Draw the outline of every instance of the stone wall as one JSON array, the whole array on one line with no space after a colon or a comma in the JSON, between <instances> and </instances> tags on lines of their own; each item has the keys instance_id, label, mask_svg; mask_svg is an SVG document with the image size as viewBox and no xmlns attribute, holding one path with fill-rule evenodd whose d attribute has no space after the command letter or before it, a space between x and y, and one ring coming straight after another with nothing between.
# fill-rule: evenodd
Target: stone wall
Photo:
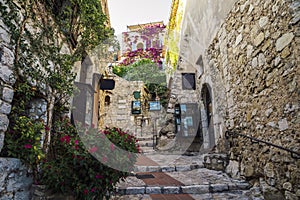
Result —
<instances>
[{"instance_id":1,"label":"stone wall","mask_svg":"<svg viewBox=\"0 0 300 200\"><path fill-rule=\"evenodd\" d=\"M29 199L31 194L30 193L31 185L33 181L31 176L28 176L27 168L23 165L19 159L9 158L0 158L0 198L1 200L12 199L21 200L25 200Z\"/></svg>"},{"instance_id":2,"label":"stone wall","mask_svg":"<svg viewBox=\"0 0 300 200\"><path fill-rule=\"evenodd\" d=\"M223 105L223 112L218 112L224 120L226 129L231 129L239 133L248 135L299 152L300 146L299 83L300 72L299 67L300 56L299 47L300 43L299 12L300 6L299 1L287 0L264 1L256 0L241 0L236 3L219 30L215 38L207 51L207 57L210 69L216 74L219 79L212 80L222 87L220 87L223 97L218 105ZM289 199L298 199L300 195L300 161L291 157L291 153L259 143L254 143L247 139L239 137L231 140L230 157L231 161L229 166L236 175L243 176L250 180L260 180L261 186L265 182L279 191L264 189L265 197L272 198L271 192L278 197Z\"/></svg>"},{"instance_id":3,"label":"stone wall","mask_svg":"<svg viewBox=\"0 0 300 200\"><path fill-rule=\"evenodd\" d=\"M12 103L14 99L14 85L16 81L16 74L14 74L15 49L12 43L11 32L10 28L5 25L2 13L1 12L0 19L0 153L4 145L5 133L8 129L9 121L8 117L11 112ZM24 166L20 160L15 158L4 158L0 157L0 200L15 199L25 200L30 199L30 189L33 181L32 178L28 172L28 168ZM47 120L47 101L40 97L36 97L31 103L28 110L30 118L36 119L40 119L46 122ZM24 10L15 1L6 1L0 0L2 11L8 3L6 2L10 2L18 14L15 19L11 19L11 23L17 25L20 23L14 21L23 19ZM33 28L35 25L33 20L27 20L29 21L26 27L30 31L34 31L39 28ZM67 53L64 51L70 52L69 46L65 44L61 49L61 53ZM28 80L34 88L38 83L32 80ZM57 43L62 42L62 35L58 34ZM12 8L7 8L6 11L11 12Z\"/></svg>"},{"instance_id":4,"label":"stone wall","mask_svg":"<svg viewBox=\"0 0 300 200\"><path fill-rule=\"evenodd\" d=\"M135 91L141 91L141 101L145 101L144 93L145 95L144 88L144 83L141 81L128 81L120 77L114 75L112 77L115 81L115 89L108 91L100 91L100 116L99 127L103 128L106 126L112 127L113 126L121 128L126 131L134 135L138 134L142 131L139 125L140 123L139 119L142 115L133 115L131 112L131 102L135 100L133 93ZM148 130L147 126L149 126L150 120L149 118L144 125L144 130ZM149 114L145 109L142 113L146 119L149 117Z\"/></svg>"},{"instance_id":5,"label":"stone wall","mask_svg":"<svg viewBox=\"0 0 300 200\"><path fill-rule=\"evenodd\" d=\"M210 149L218 142L219 138L224 136L224 121L222 116L225 112L225 103L222 99L224 98L224 87L219 74L215 70L210 68L209 61L205 55L205 52L214 38L218 30L232 7L237 0L186 0L186 6L182 23L181 39L180 44L179 60L176 72L173 75L173 79L171 89L173 94L175 94L177 103L198 103L199 109L201 113L201 118L199 124L202 128L203 139L204 139L202 148L206 150ZM211 97L213 101L211 117L212 117L211 124L212 128L209 130L208 116L206 115L207 111L204 105L202 93L203 85L208 85L211 89ZM182 90L182 73L195 73L195 78L197 83L195 90Z\"/></svg>"},{"instance_id":6,"label":"stone wall","mask_svg":"<svg viewBox=\"0 0 300 200\"><path fill-rule=\"evenodd\" d=\"M8 29L0 18L0 152L2 148L4 140L4 134L7 129L9 122L7 115L10 113L11 109L11 104L14 96L13 87L12 87L15 82L14 76L13 73L13 65L14 55L13 53L14 49L13 47L9 45L10 41L10 35Z\"/></svg>"}]
</instances>

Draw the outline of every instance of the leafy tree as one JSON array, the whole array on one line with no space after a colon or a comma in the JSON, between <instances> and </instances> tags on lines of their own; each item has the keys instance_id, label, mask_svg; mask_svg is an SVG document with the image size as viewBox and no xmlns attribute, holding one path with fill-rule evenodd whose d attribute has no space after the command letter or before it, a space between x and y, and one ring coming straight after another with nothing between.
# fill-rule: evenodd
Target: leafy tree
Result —
<instances>
[{"instance_id":1,"label":"leafy tree","mask_svg":"<svg viewBox=\"0 0 300 200\"><path fill-rule=\"evenodd\" d=\"M144 82L146 87L152 95L152 100L155 100L156 97L160 97L162 105L165 106L167 102L168 88L167 90L166 83L166 74L158 68L157 64L152 61L148 59L142 59L128 66L122 66L114 67L113 72L117 75L129 81L142 81Z\"/></svg>"}]
</instances>

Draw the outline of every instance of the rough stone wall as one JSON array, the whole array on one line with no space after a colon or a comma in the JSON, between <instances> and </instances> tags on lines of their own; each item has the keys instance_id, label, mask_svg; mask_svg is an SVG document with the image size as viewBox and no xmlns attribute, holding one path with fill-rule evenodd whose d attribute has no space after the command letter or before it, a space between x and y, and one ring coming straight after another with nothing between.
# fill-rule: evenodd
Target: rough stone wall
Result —
<instances>
[{"instance_id":1,"label":"rough stone wall","mask_svg":"<svg viewBox=\"0 0 300 200\"><path fill-rule=\"evenodd\" d=\"M242 0L237 2L221 27L207 52L210 68L216 71L221 80L225 90L224 100L227 105L226 113L222 113L226 121L226 128L231 129L274 144L300 152L300 148L299 82L300 72L299 68L300 54L299 50L300 40L299 16L300 2L295 0L267 0L263 1L257 0ZM240 175L250 179L265 181L268 185L277 188L288 199L298 199L300 195L300 161L292 158L288 152L259 143L253 143L249 140L239 137L231 141L230 157L231 161L229 166L236 175Z\"/></svg>"},{"instance_id":2,"label":"rough stone wall","mask_svg":"<svg viewBox=\"0 0 300 200\"><path fill-rule=\"evenodd\" d=\"M200 123L203 128L202 132L204 141L203 146L204 149L210 149L219 139L219 138L224 136L224 120L222 114L223 112L224 115L226 102L224 99L224 85L221 81L220 73L213 68L210 67L209 59L206 58L205 52L214 38L221 25L234 4L238 0L188 0L186 3L184 18L182 22L182 26L179 57L180 59L176 72L173 76L172 93L176 95L178 103L197 103L201 112L201 121ZM208 122L201 94L203 86L205 84L210 86L212 99L212 109L213 127L214 131L210 134L208 128ZM195 73L196 77L196 90L182 90L181 82L182 80L181 73Z\"/></svg>"},{"instance_id":3,"label":"rough stone wall","mask_svg":"<svg viewBox=\"0 0 300 200\"><path fill-rule=\"evenodd\" d=\"M133 115L131 112L131 101L135 100L133 94L134 91L141 91L141 96L143 96L144 92L143 90L144 84L142 81L129 81L117 76L112 77L115 81L115 88L110 91L100 91L100 116L99 127L103 129L106 125L110 127L113 126L121 128L126 131L127 131L131 134L140 134L141 130L142 129L138 126L140 121L136 118L142 116L138 115ZM142 114L146 117L150 117L148 113L145 109ZM148 129L146 125L149 125L150 120L148 120L143 129L144 131ZM109 95L110 102L105 102L105 97ZM143 97L141 100L144 101Z\"/></svg>"},{"instance_id":4,"label":"rough stone wall","mask_svg":"<svg viewBox=\"0 0 300 200\"><path fill-rule=\"evenodd\" d=\"M14 91L13 87L16 81L14 70L14 58L15 49L11 41L11 33L9 27L6 26L1 15L0 16L0 153L3 147L5 136L9 123L8 115L10 114L14 95ZM25 200L30 199L30 189L33 180L26 166L24 166L20 160L15 158L0 158L0 199L20 199ZM38 97L30 103L29 115L34 119L40 119L46 122L47 110L47 102L43 99ZM63 53L70 52L68 45L63 45L61 52ZM32 24L28 25L28 29L34 31L34 21L31 21ZM24 13L21 7L19 8L16 3L20 16ZM62 42L62 39L58 37L58 42ZM1 1L1 4L6 4L6 1ZM13 19L11 23L14 23Z\"/></svg>"},{"instance_id":5,"label":"rough stone wall","mask_svg":"<svg viewBox=\"0 0 300 200\"><path fill-rule=\"evenodd\" d=\"M12 87L15 82L14 76L13 73L13 67L14 53L13 55L14 48L9 44L10 42L10 34L7 27L4 24L1 18L0 19L0 152L2 148L4 140L4 134L8 127L9 121L7 115L10 113L11 109L11 105L13 98L14 94L13 87Z\"/></svg>"},{"instance_id":6,"label":"rough stone wall","mask_svg":"<svg viewBox=\"0 0 300 200\"><path fill-rule=\"evenodd\" d=\"M31 177L27 175L27 168L23 165L19 159L9 158L0 158L0 171L0 199L20 199L24 200L29 199L30 195L30 191L31 185L33 181Z\"/></svg>"}]
</instances>

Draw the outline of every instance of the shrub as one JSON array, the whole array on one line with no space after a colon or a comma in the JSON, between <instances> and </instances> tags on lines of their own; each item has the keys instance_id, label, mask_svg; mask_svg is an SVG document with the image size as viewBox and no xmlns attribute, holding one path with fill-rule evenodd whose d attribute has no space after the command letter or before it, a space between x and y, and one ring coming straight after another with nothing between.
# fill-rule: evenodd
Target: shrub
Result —
<instances>
[{"instance_id":1,"label":"shrub","mask_svg":"<svg viewBox=\"0 0 300 200\"><path fill-rule=\"evenodd\" d=\"M38 165L40 161L44 156L41 146L41 140L42 132L45 132L45 129L43 121L37 121L25 116L21 116L16 118L13 122L13 126L11 125L6 133L5 137L5 141L4 148L1 153L1 156L18 158L22 160L22 162L32 170L35 181L38 176Z\"/></svg>"},{"instance_id":2,"label":"shrub","mask_svg":"<svg viewBox=\"0 0 300 200\"><path fill-rule=\"evenodd\" d=\"M137 154L124 155L118 154L113 156L112 152L118 147L131 152L136 153L139 151L136 145L136 139L127 133L116 127L110 128L100 131L90 128L82 128L76 130L69 120L65 119L55 124L55 131L52 136L51 148L48 156L41 165L42 173L41 181L55 192L72 193L78 199L101 199L112 192L116 183L129 175L129 170L132 170L137 157ZM114 159L113 164L123 163L123 167L127 167L126 171L115 170L104 163ZM101 157L101 162L97 158ZM111 143L106 141L114 142Z\"/></svg>"}]
</instances>

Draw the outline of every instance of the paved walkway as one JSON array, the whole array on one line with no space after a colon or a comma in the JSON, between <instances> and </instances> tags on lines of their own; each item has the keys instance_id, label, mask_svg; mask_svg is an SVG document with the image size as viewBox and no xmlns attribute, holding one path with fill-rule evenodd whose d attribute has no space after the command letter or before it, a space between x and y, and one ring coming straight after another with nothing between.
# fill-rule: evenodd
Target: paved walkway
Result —
<instances>
[{"instance_id":1,"label":"paved walkway","mask_svg":"<svg viewBox=\"0 0 300 200\"><path fill-rule=\"evenodd\" d=\"M204 155L197 155L189 156L178 154L176 155L166 154L152 150L147 145L147 153L141 154L138 157L133 174L117 185L117 194L110 199L117 200L174 200L178 199L183 200L225 200L229 199L248 200L264 200L258 188L250 188L250 185L246 181L233 179L223 172L205 169L203 163Z\"/></svg>"}]
</instances>

